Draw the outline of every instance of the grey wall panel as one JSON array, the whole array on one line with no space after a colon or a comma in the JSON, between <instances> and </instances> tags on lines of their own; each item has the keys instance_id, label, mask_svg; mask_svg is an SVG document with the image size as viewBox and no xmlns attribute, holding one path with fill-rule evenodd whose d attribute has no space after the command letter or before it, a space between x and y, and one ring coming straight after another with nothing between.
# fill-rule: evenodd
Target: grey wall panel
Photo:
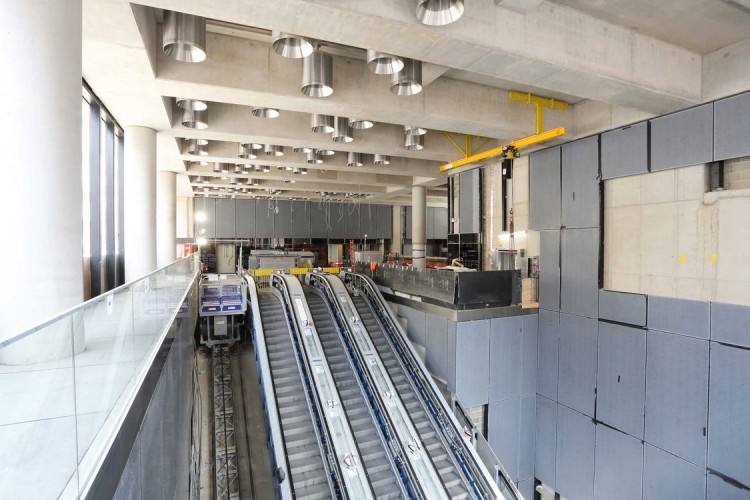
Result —
<instances>
[{"instance_id":1,"label":"grey wall panel","mask_svg":"<svg viewBox=\"0 0 750 500\"><path fill-rule=\"evenodd\" d=\"M490 320L491 327L490 336L490 364L489 397L490 402L520 397L521 393L521 363L522 341L522 316L502 318L495 318Z\"/></svg>"},{"instance_id":2,"label":"grey wall panel","mask_svg":"<svg viewBox=\"0 0 750 500\"><path fill-rule=\"evenodd\" d=\"M513 482L517 482L519 478L519 470L521 406L521 398L514 398L508 400L490 403L488 407L488 442Z\"/></svg>"},{"instance_id":3,"label":"grey wall panel","mask_svg":"<svg viewBox=\"0 0 750 500\"><path fill-rule=\"evenodd\" d=\"M255 238L256 212L256 204L255 200L237 199L235 202L235 214L236 224L235 233L238 238Z\"/></svg>"},{"instance_id":4,"label":"grey wall panel","mask_svg":"<svg viewBox=\"0 0 750 500\"><path fill-rule=\"evenodd\" d=\"M405 239L412 239L412 225L413 227L412 218L412 207L410 206L403 207L405 214Z\"/></svg>"},{"instance_id":5,"label":"grey wall panel","mask_svg":"<svg viewBox=\"0 0 750 500\"><path fill-rule=\"evenodd\" d=\"M625 323L637 326L645 326L647 318L647 299L646 295L599 290L599 318L621 323Z\"/></svg>"},{"instance_id":6,"label":"grey wall panel","mask_svg":"<svg viewBox=\"0 0 750 500\"><path fill-rule=\"evenodd\" d=\"M461 234L476 233L481 232L481 216L482 216L480 203L481 199L480 184L481 169L477 168L459 174L459 229Z\"/></svg>"},{"instance_id":7,"label":"grey wall panel","mask_svg":"<svg viewBox=\"0 0 750 500\"><path fill-rule=\"evenodd\" d=\"M363 238L366 233L368 240L373 240L378 238L377 231L377 210L376 205L362 204L359 211L360 221L360 231Z\"/></svg>"},{"instance_id":8,"label":"grey wall panel","mask_svg":"<svg viewBox=\"0 0 750 500\"><path fill-rule=\"evenodd\" d=\"M674 333L705 339L710 339L710 304L706 302L655 296L649 296L648 303L648 328L667 332Z\"/></svg>"},{"instance_id":9,"label":"grey wall panel","mask_svg":"<svg viewBox=\"0 0 750 500\"><path fill-rule=\"evenodd\" d=\"M645 429L645 440L667 451L701 466L705 465L706 455L706 439L705 434L708 397L708 366L709 346L707 341L656 331L648 331L647 338L646 404Z\"/></svg>"},{"instance_id":10,"label":"grey wall panel","mask_svg":"<svg viewBox=\"0 0 750 500\"><path fill-rule=\"evenodd\" d=\"M745 489L741 489L727 482L721 478L712 474L708 474L707 498L711 500L750 500L750 490Z\"/></svg>"},{"instance_id":11,"label":"grey wall panel","mask_svg":"<svg viewBox=\"0 0 750 500\"><path fill-rule=\"evenodd\" d=\"M566 229L561 232L561 274L560 285L561 289L560 304L560 311L592 318L598 318L598 307L599 273L598 269L599 255L599 229Z\"/></svg>"},{"instance_id":12,"label":"grey wall panel","mask_svg":"<svg viewBox=\"0 0 750 500\"><path fill-rule=\"evenodd\" d=\"M275 203L274 226L274 236L281 238L289 238L293 237L293 232L292 201L288 200L277 200Z\"/></svg>"},{"instance_id":13,"label":"grey wall panel","mask_svg":"<svg viewBox=\"0 0 750 500\"><path fill-rule=\"evenodd\" d=\"M539 302L541 308L558 311L560 306L560 230L540 231L540 255Z\"/></svg>"},{"instance_id":14,"label":"grey wall panel","mask_svg":"<svg viewBox=\"0 0 750 500\"><path fill-rule=\"evenodd\" d=\"M747 118L750 114L750 92L745 93L714 102L714 160L720 160L741 157L750 155L750 122Z\"/></svg>"},{"instance_id":15,"label":"grey wall panel","mask_svg":"<svg viewBox=\"0 0 750 500\"><path fill-rule=\"evenodd\" d=\"M447 324L447 341L446 345L447 353L447 383L449 391L455 394L456 392L456 342L457 322L448 319Z\"/></svg>"},{"instance_id":16,"label":"grey wall panel","mask_svg":"<svg viewBox=\"0 0 750 500\"><path fill-rule=\"evenodd\" d=\"M748 424L750 412L750 350L726 346L712 342L711 349L710 374L710 384L708 466L712 469L736 480L745 485L750 485L750 462L747 455L750 444L750 428Z\"/></svg>"},{"instance_id":17,"label":"grey wall panel","mask_svg":"<svg viewBox=\"0 0 750 500\"><path fill-rule=\"evenodd\" d=\"M344 203L344 237L347 239L354 239L358 245L360 241L363 237L363 234L360 229L360 219L361 205L359 204Z\"/></svg>"},{"instance_id":18,"label":"grey wall panel","mask_svg":"<svg viewBox=\"0 0 750 500\"><path fill-rule=\"evenodd\" d=\"M399 314L403 317L407 319L407 325L406 332L409 339L421 346L426 347L426 341L425 337L426 327L426 313L422 311L414 309L404 305L399 305Z\"/></svg>"},{"instance_id":19,"label":"grey wall panel","mask_svg":"<svg viewBox=\"0 0 750 500\"><path fill-rule=\"evenodd\" d=\"M329 229L328 236L329 238L342 239L346 237L345 230L345 222L346 212L344 204L337 202L332 202L327 204L328 213Z\"/></svg>"},{"instance_id":20,"label":"grey wall panel","mask_svg":"<svg viewBox=\"0 0 750 500\"><path fill-rule=\"evenodd\" d=\"M535 451L535 476L539 479L553 488L556 487L555 477L556 473L557 409L557 403L542 396L537 396L536 401L536 428Z\"/></svg>"},{"instance_id":21,"label":"grey wall panel","mask_svg":"<svg viewBox=\"0 0 750 500\"><path fill-rule=\"evenodd\" d=\"M215 214L216 220L216 238L224 238L231 239L235 238L235 200L231 199L217 199L216 202Z\"/></svg>"},{"instance_id":22,"label":"grey wall panel","mask_svg":"<svg viewBox=\"0 0 750 500\"><path fill-rule=\"evenodd\" d=\"M434 238L443 240L447 239L448 229L448 213L447 208L443 207L435 207L433 210L434 234Z\"/></svg>"},{"instance_id":23,"label":"grey wall panel","mask_svg":"<svg viewBox=\"0 0 750 500\"><path fill-rule=\"evenodd\" d=\"M532 314L523 316L521 358L521 395L534 394L537 392L537 364L538 342L538 314Z\"/></svg>"},{"instance_id":24,"label":"grey wall panel","mask_svg":"<svg viewBox=\"0 0 750 500\"><path fill-rule=\"evenodd\" d=\"M256 237L263 238L270 238L274 236L274 221L275 203L269 200L257 200L256 207Z\"/></svg>"},{"instance_id":25,"label":"grey wall panel","mask_svg":"<svg viewBox=\"0 0 750 500\"><path fill-rule=\"evenodd\" d=\"M594 486L594 497L600 499L620 499L637 500L642 498L643 462L643 445L640 440L602 425L596 425L596 439L595 460L596 472ZM677 498L672 496L667 498Z\"/></svg>"},{"instance_id":26,"label":"grey wall panel","mask_svg":"<svg viewBox=\"0 0 750 500\"><path fill-rule=\"evenodd\" d=\"M645 384L646 372L646 331L627 327L599 322L597 389L597 419L630 435L643 439L644 427Z\"/></svg>"},{"instance_id":27,"label":"grey wall panel","mask_svg":"<svg viewBox=\"0 0 750 500\"><path fill-rule=\"evenodd\" d=\"M461 322L457 324L456 339L456 393L462 403L467 407L471 407L488 403L489 367L489 340L490 320L477 320L475 321Z\"/></svg>"},{"instance_id":28,"label":"grey wall panel","mask_svg":"<svg viewBox=\"0 0 750 500\"><path fill-rule=\"evenodd\" d=\"M711 309L710 313L711 321L711 340L746 347L750 347L750 307L745 306L716 303L711 303Z\"/></svg>"},{"instance_id":29,"label":"grey wall panel","mask_svg":"<svg viewBox=\"0 0 750 500\"><path fill-rule=\"evenodd\" d=\"M648 122L641 122L618 129L612 130L601 134L601 165L602 179L609 179L639 174L648 173Z\"/></svg>"},{"instance_id":30,"label":"grey wall panel","mask_svg":"<svg viewBox=\"0 0 750 500\"><path fill-rule=\"evenodd\" d=\"M427 207L425 215L425 227L426 239L435 239L434 213L434 207Z\"/></svg>"},{"instance_id":31,"label":"grey wall panel","mask_svg":"<svg viewBox=\"0 0 750 500\"><path fill-rule=\"evenodd\" d=\"M645 442L644 451L643 500L662 500L671 498L683 500L704 500L706 496L706 474L704 469L679 458ZM729 498L733 497L709 496L714 499Z\"/></svg>"},{"instance_id":32,"label":"grey wall panel","mask_svg":"<svg viewBox=\"0 0 750 500\"><path fill-rule=\"evenodd\" d=\"M196 216L202 213L204 216L204 221L196 221L195 232L196 237L203 237L209 239L216 238L216 229L215 198L204 198L196 198L194 201L194 211Z\"/></svg>"},{"instance_id":33,"label":"grey wall panel","mask_svg":"<svg viewBox=\"0 0 750 500\"><path fill-rule=\"evenodd\" d=\"M651 171L655 171L710 162L713 157L713 102L685 110L651 120L651 143Z\"/></svg>"},{"instance_id":34,"label":"grey wall panel","mask_svg":"<svg viewBox=\"0 0 750 500\"><path fill-rule=\"evenodd\" d=\"M447 320L430 314L425 314L425 330L426 364L428 369L436 376L447 381L448 374L447 363Z\"/></svg>"},{"instance_id":35,"label":"grey wall panel","mask_svg":"<svg viewBox=\"0 0 750 500\"><path fill-rule=\"evenodd\" d=\"M565 405L589 416L594 417L597 367L597 346L598 322L592 319L560 313L560 320L559 365L558 401Z\"/></svg>"},{"instance_id":36,"label":"grey wall panel","mask_svg":"<svg viewBox=\"0 0 750 500\"><path fill-rule=\"evenodd\" d=\"M520 436L518 466L518 480L532 479L534 475L535 431L536 433L536 395L529 395L520 397L520 417L519 432Z\"/></svg>"},{"instance_id":37,"label":"grey wall panel","mask_svg":"<svg viewBox=\"0 0 750 500\"><path fill-rule=\"evenodd\" d=\"M393 213L394 207L387 205L377 205L377 239L392 239Z\"/></svg>"},{"instance_id":38,"label":"grey wall panel","mask_svg":"<svg viewBox=\"0 0 750 500\"><path fill-rule=\"evenodd\" d=\"M594 479L594 464L595 426L589 417L570 409L562 405L558 405L557 422L556 473L556 490L568 499L585 500L593 499Z\"/></svg>"},{"instance_id":39,"label":"grey wall panel","mask_svg":"<svg viewBox=\"0 0 750 500\"><path fill-rule=\"evenodd\" d=\"M598 227L600 216L599 162L599 136L586 138L562 145L561 164L562 191L561 196L561 220L562 226L570 228L579 228Z\"/></svg>"},{"instance_id":40,"label":"grey wall panel","mask_svg":"<svg viewBox=\"0 0 750 500\"><path fill-rule=\"evenodd\" d=\"M292 201L292 234L294 238L298 238L308 240L311 234L311 220L310 203L305 201Z\"/></svg>"},{"instance_id":41,"label":"grey wall panel","mask_svg":"<svg viewBox=\"0 0 750 500\"><path fill-rule=\"evenodd\" d=\"M540 309L539 314L538 349L537 376L537 381L538 393L554 401L558 401L558 369L559 347L560 313Z\"/></svg>"},{"instance_id":42,"label":"grey wall panel","mask_svg":"<svg viewBox=\"0 0 750 500\"><path fill-rule=\"evenodd\" d=\"M529 228L534 230L549 229L559 229L561 225L561 200L560 147L558 146L529 154Z\"/></svg>"},{"instance_id":43,"label":"grey wall panel","mask_svg":"<svg viewBox=\"0 0 750 500\"><path fill-rule=\"evenodd\" d=\"M518 482L517 487L524 499L528 499L530 500L534 499L535 489L535 483L533 479L529 479L527 480L523 480Z\"/></svg>"},{"instance_id":44,"label":"grey wall panel","mask_svg":"<svg viewBox=\"0 0 750 500\"><path fill-rule=\"evenodd\" d=\"M328 237L327 224L327 209L325 203L314 202L310 202L309 206L310 216L310 226L311 238L323 239Z\"/></svg>"}]
</instances>

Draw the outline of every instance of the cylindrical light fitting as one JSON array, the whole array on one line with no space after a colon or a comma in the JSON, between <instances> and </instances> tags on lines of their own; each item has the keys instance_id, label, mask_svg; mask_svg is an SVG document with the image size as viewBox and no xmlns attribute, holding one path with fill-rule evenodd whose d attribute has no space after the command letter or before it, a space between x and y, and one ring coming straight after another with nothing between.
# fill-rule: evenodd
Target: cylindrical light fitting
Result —
<instances>
[{"instance_id":1,"label":"cylindrical light fitting","mask_svg":"<svg viewBox=\"0 0 750 500\"><path fill-rule=\"evenodd\" d=\"M207 103L204 101L191 99L181 98L176 98L176 103L179 108L186 109L190 109L196 111L203 111L207 109Z\"/></svg>"},{"instance_id":2,"label":"cylindrical light fitting","mask_svg":"<svg viewBox=\"0 0 750 500\"><path fill-rule=\"evenodd\" d=\"M303 175L307 175L308 173L308 169L306 168L300 168L300 173Z\"/></svg>"},{"instance_id":3,"label":"cylindrical light fitting","mask_svg":"<svg viewBox=\"0 0 750 500\"><path fill-rule=\"evenodd\" d=\"M367 64L370 70L376 74L383 75L397 73L403 68L404 64L402 59L397 56L376 51L372 49L367 49Z\"/></svg>"},{"instance_id":4,"label":"cylindrical light fitting","mask_svg":"<svg viewBox=\"0 0 750 500\"><path fill-rule=\"evenodd\" d=\"M303 153L308 153L313 151L312 148L306 147L296 146L298 147L294 147L293 150L294 152Z\"/></svg>"},{"instance_id":5,"label":"cylindrical light fitting","mask_svg":"<svg viewBox=\"0 0 750 500\"><path fill-rule=\"evenodd\" d=\"M200 142L203 140L197 139L189 139L187 149L188 154L202 156L207 156L208 152L205 145Z\"/></svg>"},{"instance_id":6,"label":"cylindrical light fitting","mask_svg":"<svg viewBox=\"0 0 750 500\"><path fill-rule=\"evenodd\" d=\"M333 66L332 57L328 54L315 50L308 56L303 59L303 72L301 89L303 94L313 97L326 97L332 95L333 91Z\"/></svg>"},{"instance_id":7,"label":"cylindrical light fitting","mask_svg":"<svg viewBox=\"0 0 750 500\"><path fill-rule=\"evenodd\" d=\"M324 161L321 157L319 153L314 151L310 151L306 153L307 157L307 163L312 164L322 164Z\"/></svg>"},{"instance_id":8,"label":"cylindrical light fitting","mask_svg":"<svg viewBox=\"0 0 750 500\"><path fill-rule=\"evenodd\" d=\"M294 175L300 175L300 171L299 168L295 167L294 167L292 172L293 172Z\"/></svg>"},{"instance_id":9,"label":"cylindrical light fitting","mask_svg":"<svg viewBox=\"0 0 750 500\"><path fill-rule=\"evenodd\" d=\"M311 129L313 132L324 133L332 133L334 130L334 117L330 115L318 114L311 114Z\"/></svg>"},{"instance_id":10,"label":"cylindrical light fitting","mask_svg":"<svg viewBox=\"0 0 750 500\"><path fill-rule=\"evenodd\" d=\"M207 110L200 111L196 111L191 109L183 109L182 125L188 128L198 129L202 130L208 128L207 117Z\"/></svg>"},{"instance_id":11,"label":"cylindrical light fitting","mask_svg":"<svg viewBox=\"0 0 750 500\"><path fill-rule=\"evenodd\" d=\"M420 150L424 149L424 135L405 135L405 149L413 151Z\"/></svg>"},{"instance_id":12,"label":"cylindrical light fitting","mask_svg":"<svg viewBox=\"0 0 750 500\"><path fill-rule=\"evenodd\" d=\"M374 126L374 122L369 120L363 119L359 119L349 118L349 126L355 129L368 129Z\"/></svg>"},{"instance_id":13,"label":"cylindrical light fitting","mask_svg":"<svg viewBox=\"0 0 750 500\"><path fill-rule=\"evenodd\" d=\"M242 144L238 144L238 156L239 158L248 159L256 159L257 157L253 150L249 148Z\"/></svg>"},{"instance_id":14,"label":"cylindrical light fitting","mask_svg":"<svg viewBox=\"0 0 750 500\"><path fill-rule=\"evenodd\" d=\"M234 171L234 173L239 174L241 174L243 171L243 165L239 164L235 164Z\"/></svg>"},{"instance_id":15,"label":"cylindrical light fitting","mask_svg":"<svg viewBox=\"0 0 750 500\"><path fill-rule=\"evenodd\" d=\"M264 118L274 118L278 117L280 113L279 109L275 108L261 107L252 107L252 114L257 117Z\"/></svg>"},{"instance_id":16,"label":"cylindrical light fitting","mask_svg":"<svg viewBox=\"0 0 750 500\"><path fill-rule=\"evenodd\" d=\"M230 184L233 185L237 185L238 183L238 179L236 177L232 177L231 179L230 177Z\"/></svg>"},{"instance_id":17,"label":"cylindrical light fitting","mask_svg":"<svg viewBox=\"0 0 750 500\"><path fill-rule=\"evenodd\" d=\"M347 157L347 166L354 167L359 167L363 166L363 160L362 153L348 152Z\"/></svg>"},{"instance_id":18,"label":"cylindrical light fitting","mask_svg":"<svg viewBox=\"0 0 750 500\"><path fill-rule=\"evenodd\" d=\"M262 172L266 173L270 172L270 166L266 165L263 165L262 168Z\"/></svg>"},{"instance_id":19,"label":"cylindrical light fitting","mask_svg":"<svg viewBox=\"0 0 750 500\"><path fill-rule=\"evenodd\" d=\"M198 184L202 184L204 181L202 176L196 176L194 179L194 183Z\"/></svg>"},{"instance_id":20,"label":"cylindrical light fitting","mask_svg":"<svg viewBox=\"0 0 750 500\"><path fill-rule=\"evenodd\" d=\"M279 145L266 144L264 147L264 151L265 155L270 156L274 156L278 157L284 155L283 146Z\"/></svg>"},{"instance_id":21,"label":"cylindrical light fitting","mask_svg":"<svg viewBox=\"0 0 750 500\"><path fill-rule=\"evenodd\" d=\"M166 55L183 62L196 63L206 59L206 23L205 18L188 14L164 10L163 40L163 50Z\"/></svg>"},{"instance_id":22,"label":"cylindrical light fitting","mask_svg":"<svg viewBox=\"0 0 750 500\"><path fill-rule=\"evenodd\" d=\"M263 144L257 143L246 142L241 145L248 149L254 151L263 149Z\"/></svg>"},{"instance_id":23,"label":"cylindrical light fitting","mask_svg":"<svg viewBox=\"0 0 750 500\"><path fill-rule=\"evenodd\" d=\"M325 156L331 156L335 154L335 152L334 150L326 149L320 149L316 150L316 152L318 155Z\"/></svg>"},{"instance_id":24,"label":"cylindrical light fitting","mask_svg":"<svg viewBox=\"0 0 750 500\"><path fill-rule=\"evenodd\" d=\"M404 134L409 135L425 135L428 131L424 128L419 127L411 125L404 125Z\"/></svg>"},{"instance_id":25,"label":"cylindrical light fitting","mask_svg":"<svg viewBox=\"0 0 750 500\"><path fill-rule=\"evenodd\" d=\"M272 31L272 46L274 51L281 56L289 58L303 58L309 56L313 51L313 45L307 38L291 34L278 31Z\"/></svg>"},{"instance_id":26,"label":"cylindrical light fitting","mask_svg":"<svg viewBox=\"0 0 750 500\"><path fill-rule=\"evenodd\" d=\"M213 172L218 173L219 173L222 171L221 164L220 162L214 162L213 167Z\"/></svg>"},{"instance_id":27,"label":"cylindrical light fitting","mask_svg":"<svg viewBox=\"0 0 750 500\"><path fill-rule=\"evenodd\" d=\"M221 167L221 172L224 173L229 173L230 168L228 163L220 163Z\"/></svg>"},{"instance_id":28,"label":"cylindrical light fitting","mask_svg":"<svg viewBox=\"0 0 750 500\"><path fill-rule=\"evenodd\" d=\"M374 157L374 161L373 163L377 165L389 165L390 163L390 158L388 155L380 154L375 154Z\"/></svg>"},{"instance_id":29,"label":"cylindrical light fitting","mask_svg":"<svg viewBox=\"0 0 750 500\"><path fill-rule=\"evenodd\" d=\"M334 142L344 143L353 142L353 134L352 129L347 118L345 117L335 117L334 125L334 129L333 133L332 138Z\"/></svg>"},{"instance_id":30,"label":"cylindrical light fitting","mask_svg":"<svg viewBox=\"0 0 750 500\"><path fill-rule=\"evenodd\" d=\"M254 171L257 172L263 172L263 167L260 165L255 165L254 167Z\"/></svg>"},{"instance_id":31,"label":"cylindrical light fitting","mask_svg":"<svg viewBox=\"0 0 750 500\"><path fill-rule=\"evenodd\" d=\"M422 62L418 60L413 59L403 58L404 66L401 71L392 75L390 89L392 93L402 96L409 95L416 95L422 91Z\"/></svg>"},{"instance_id":32,"label":"cylindrical light fitting","mask_svg":"<svg viewBox=\"0 0 750 500\"><path fill-rule=\"evenodd\" d=\"M418 0L416 10L416 16L423 24L431 26L443 26L454 22L460 18L464 12L464 0Z\"/></svg>"}]
</instances>

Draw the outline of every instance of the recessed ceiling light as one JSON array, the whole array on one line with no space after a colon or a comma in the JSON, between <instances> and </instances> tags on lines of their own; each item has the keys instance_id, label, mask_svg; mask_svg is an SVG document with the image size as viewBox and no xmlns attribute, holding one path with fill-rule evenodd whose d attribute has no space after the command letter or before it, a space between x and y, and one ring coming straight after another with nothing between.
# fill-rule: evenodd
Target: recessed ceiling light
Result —
<instances>
[{"instance_id":1,"label":"recessed ceiling light","mask_svg":"<svg viewBox=\"0 0 750 500\"><path fill-rule=\"evenodd\" d=\"M164 10L164 16L163 35L162 39L163 51L166 55L179 61L196 63L206 59L206 22L205 18L188 14Z\"/></svg>"}]
</instances>

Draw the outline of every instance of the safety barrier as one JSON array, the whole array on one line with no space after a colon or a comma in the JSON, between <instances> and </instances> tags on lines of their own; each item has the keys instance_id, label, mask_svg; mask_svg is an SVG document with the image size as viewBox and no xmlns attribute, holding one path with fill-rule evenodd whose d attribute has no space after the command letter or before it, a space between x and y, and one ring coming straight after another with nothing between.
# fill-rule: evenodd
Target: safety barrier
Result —
<instances>
[{"instance_id":1,"label":"safety barrier","mask_svg":"<svg viewBox=\"0 0 750 500\"><path fill-rule=\"evenodd\" d=\"M270 282L274 269L250 269L246 271L247 275L255 278L256 288L266 288L270 287ZM310 268L290 268L285 270L287 273L297 277L301 281L303 281L305 275L313 269ZM325 267L321 270L326 273L337 274L341 271L341 267Z\"/></svg>"}]
</instances>

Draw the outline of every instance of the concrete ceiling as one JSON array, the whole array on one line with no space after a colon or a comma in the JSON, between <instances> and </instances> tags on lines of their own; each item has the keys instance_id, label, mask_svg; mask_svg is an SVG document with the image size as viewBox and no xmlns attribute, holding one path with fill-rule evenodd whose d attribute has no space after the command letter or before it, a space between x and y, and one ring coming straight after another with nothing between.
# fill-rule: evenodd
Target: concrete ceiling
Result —
<instances>
[{"instance_id":1,"label":"concrete ceiling","mask_svg":"<svg viewBox=\"0 0 750 500\"><path fill-rule=\"evenodd\" d=\"M484 149L535 133L534 107L507 99L507 90L530 92L575 104L591 100L658 115L701 102L701 55L750 35L747 0L673 0L664 2L601 0L468 0L464 17L449 27L424 27L414 17L412 1L396 0L345 2L330 0L146 0L134 5L124 0L83 0L83 76L122 125L148 126L157 130L158 168L178 172L178 196L193 196L194 175L213 174L211 166L198 164L196 160L309 168L308 176L277 169L248 176L258 181L257 196L267 196L269 188L282 190L278 197L320 198L322 191L335 198L408 205L412 185L426 185L430 204L444 204L446 176L438 171L439 164L461 157L443 133L478 135ZM285 31L318 39L334 58L334 94L326 98L309 98L300 93L301 61L279 57L270 48L270 30ZM162 9L191 13L209 19L206 61L196 64L179 63L161 53ZM371 74L363 61L366 47L424 61L425 90L417 96L398 97L390 93L388 77ZM333 143L328 135L310 132L309 121L311 112L375 120L376 125L370 130L355 131L355 141L344 144ZM196 130L183 127L174 97L208 100L208 130ZM283 158L238 159L237 142L260 142L286 146ZM408 124L428 128L424 150L410 152L404 148L402 126ZM322 165L307 165L302 154L291 152L295 146L333 149L337 152ZM545 112L545 128L574 125L572 111ZM209 156L197 158L186 153L186 138L207 138ZM279 107L281 117L265 120L251 116L251 106ZM346 152L366 153L366 164L359 168L346 166ZM390 154L391 166L373 166L370 154ZM228 187L229 179L212 178L209 186Z\"/></svg>"}]
</instances>

